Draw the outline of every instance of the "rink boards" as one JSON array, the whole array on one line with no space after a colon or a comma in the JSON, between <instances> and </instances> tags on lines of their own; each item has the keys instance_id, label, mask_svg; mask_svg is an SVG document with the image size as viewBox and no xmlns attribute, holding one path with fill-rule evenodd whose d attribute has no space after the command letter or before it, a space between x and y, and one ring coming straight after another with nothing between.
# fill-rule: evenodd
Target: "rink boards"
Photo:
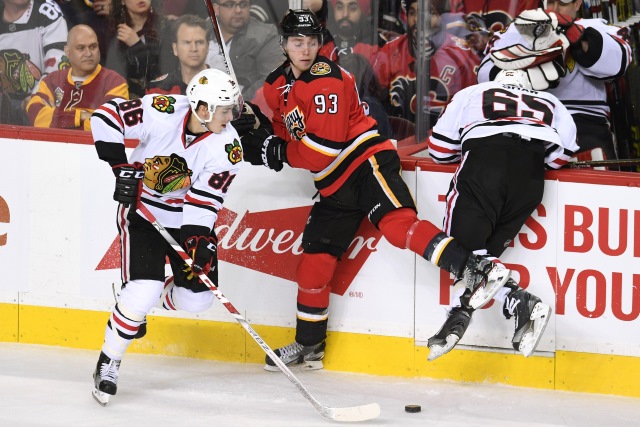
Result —
<instances>
[{"instance_id":1,"label":"rink boards","mask_svg":"<svg viewBox=\"0 0 640 427\"><path fill-rule=\"evenodd\" d=\"M527 360L512 351L513 320L505 321L498 306L478 312L457 350L436 361L427 363L426 340L440 328L452 290L450 277L414 254L391 247L369 223L365 223L341 262L332 286L328 347L325 363L327 369L386 375L435 377L466 381L495 382L543 388L640 396L637 374L640 370L640 334L637 327L640 314L640 178L634 175L587 171L548 172L544 200L501 259L516 272L520 283L554 307L554 314L536 354ZM18 127L0 131L5 182L0 191L0 340L99 349L108 315L114 302L112 284L119 289L120 275L112 174L107 164L99 160L87 135L74 132L45 132ZM235 179L216 228L220 241L220 289L273 348L291 342L295 323L295 268L300 250L300 238L315 191L307 172L289 169L279 173L246 164ZM262 351L218 302L205 313L193 315L153 311L147 337L134 343L130 351L256 363L264 359ZM441 225L445 207L444 199L454 168L434 165L429 160L404 158L403 176L416 197L420 217Z\"/></svg>"}]
</instances>

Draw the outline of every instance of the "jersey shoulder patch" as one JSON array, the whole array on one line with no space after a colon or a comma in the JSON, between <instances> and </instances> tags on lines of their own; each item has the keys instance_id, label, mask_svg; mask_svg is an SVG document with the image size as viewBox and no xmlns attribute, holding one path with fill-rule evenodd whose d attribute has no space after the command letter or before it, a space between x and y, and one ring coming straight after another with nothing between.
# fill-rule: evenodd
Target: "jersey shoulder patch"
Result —
<instances>
[{"instance_id":1,"label":"jersey shoulder patch","mask_svg":"<svg viewBox=\"0 0 640 427\"><path fill-rule=\"evenodd\" d=\"M311 81L319 78L332 77L342 80L342 75L341 68L334 62L325 57L319 56L309 70L309 73L303 73L299 78L307 83Z\"/></svg>"}]
</instances>

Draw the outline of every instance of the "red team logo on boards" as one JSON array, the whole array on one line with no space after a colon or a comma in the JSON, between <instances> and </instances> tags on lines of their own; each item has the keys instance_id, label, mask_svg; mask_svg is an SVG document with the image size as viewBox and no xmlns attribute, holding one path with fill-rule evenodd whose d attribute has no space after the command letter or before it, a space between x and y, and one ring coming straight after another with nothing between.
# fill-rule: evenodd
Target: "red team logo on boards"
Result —
<instances>
[{"instance_id":1,"label":"red team logo on boards","mask_svg":"<svg viewBox=\"0 0 640 427\"><path fill-rule=\"evenodd\" d=\"M311 207L306 206L273 211L235 213L227 209L222 210L217 221L216 232L219 239L219 259L254 270L295 282L295 272L299 256L302 252L301 243L303 229ZM333 293L340 295L344 294L372 252L375 252L382 235L369 221L363 221L351 245L338 264L331 283ZM119 238L116 238L96 268L96 270L115 269L120 267Z\"/></svg>"}]
</instances>

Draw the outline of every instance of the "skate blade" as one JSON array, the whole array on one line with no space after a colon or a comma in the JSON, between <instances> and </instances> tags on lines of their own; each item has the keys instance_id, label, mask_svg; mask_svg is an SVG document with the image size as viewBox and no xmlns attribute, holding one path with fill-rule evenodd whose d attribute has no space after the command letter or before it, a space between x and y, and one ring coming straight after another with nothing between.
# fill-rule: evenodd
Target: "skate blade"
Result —
<instances>
[{"instance_id":1,"label":"skate blade","mask_svg":"<svg viewBox=\"0 0 640 427\"><path fill-rule=\"evenodd\" d=\"M105 407L108 403L111 396L111 395L100 391L96 389L95 388L92 392L92 393L93 398L103 407Z\"/></svg>"},{"instance_id":2,"label":"skate blade","mask_svg":"<svg viewBox=\"0 0 640 427\"><path fill-rule=\"evenodd\" d=\"M304 363L287 365L288 368L292 371L305 371L320 370L324 368L322 360L316 361L305 361ZM265 371L274 372L280 372L280 368L277 366L272 366L265 363L264 369Z\"/></svg>"},{"instance_id":3,"label":"skate blade","mask_svg":"<svg viewBox=\"0 0 640 427\"><path fill-rule=\"evenodd\" d=\"M478 309L487 304L506 283L510 277L511 273L511 270L505 268L497 264L496 264L488 275L488 280L486 284L477 288L470 298L469 305L474 309Z\"/></svg>"},{"instance_id":4,"label":"skate blade","mask_svg":"<svg viewBox=\"0 0 640 427\"><path fill-rule=\"evenodd\" d=\"M434 345L428 347L430 351L427 361L432 361L444 355L453 349L460 339L457 335L451 334L446 337L446 345L438 345L434 344Z\"/></svg>"},{"instance_id":5,"label":"skate blade","mask_svg":"<svg viewBox=\"0 0 640 427\"><path fill-rule=\"evenodd\" d=\"M530 319L533 323L533 327L523 335L521 342L519 346L519 351L526 357L531 356L537 347L549 321L551 316L551 308L549 305L541 303L537 303L532 311Z\"/></svg>"}]
</instances>

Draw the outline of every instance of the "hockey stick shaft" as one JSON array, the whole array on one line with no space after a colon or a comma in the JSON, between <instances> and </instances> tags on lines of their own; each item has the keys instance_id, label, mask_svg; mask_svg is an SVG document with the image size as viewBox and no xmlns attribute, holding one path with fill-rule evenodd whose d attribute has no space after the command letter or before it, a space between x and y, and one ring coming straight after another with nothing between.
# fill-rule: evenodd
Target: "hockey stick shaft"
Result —
<instances>
[{"instance_id":1,"label":"hockey stick shaft","mask_svg":"<svg viewBox=\"0 0 640 427\"><path fill-rule=\"evenodd\" d=\"M379 406L374 403L355 407L333 408L323 405L312 396L298 379L258 334L205 273L199 273L198 277L213 293L216 297L231 314L243 327L247 332L266 353L277 366L298 389L305 398L325 417L338 421L364 421L377 417L380 412ZM167 230L159 223L155 217L143 203L138 202L137 214L151 223L190 268L193 261L181 246L175 240Z\"/></svg>"},{"instance_id":2,"label":"hockey stick shaft","mask_svg":"<svg viewBox=\"0 0 640 427\"><path fill-rule=\"evenodd\" d=\"M609 166L627 166L640 165L640 159L620 159L616 160L593 160L583 161L569 162L568 164L570 168L584 168L588 167Z\"/></svg>"},{"instance_id":3,"label":"hockey stick shaft","mask_svg":"<svg viewBox=\"0 0 640 427\"><path fill-rule=\"evenodd\" d=\"M224 39L223 39L215 11L211 0L206 0L207 7L210 15L213 27L213 32L216 38L219 47L220 53L224 61L227 68L228 73L237 83L237 80L229 55Z\"/></svg>"}]
</instances>

